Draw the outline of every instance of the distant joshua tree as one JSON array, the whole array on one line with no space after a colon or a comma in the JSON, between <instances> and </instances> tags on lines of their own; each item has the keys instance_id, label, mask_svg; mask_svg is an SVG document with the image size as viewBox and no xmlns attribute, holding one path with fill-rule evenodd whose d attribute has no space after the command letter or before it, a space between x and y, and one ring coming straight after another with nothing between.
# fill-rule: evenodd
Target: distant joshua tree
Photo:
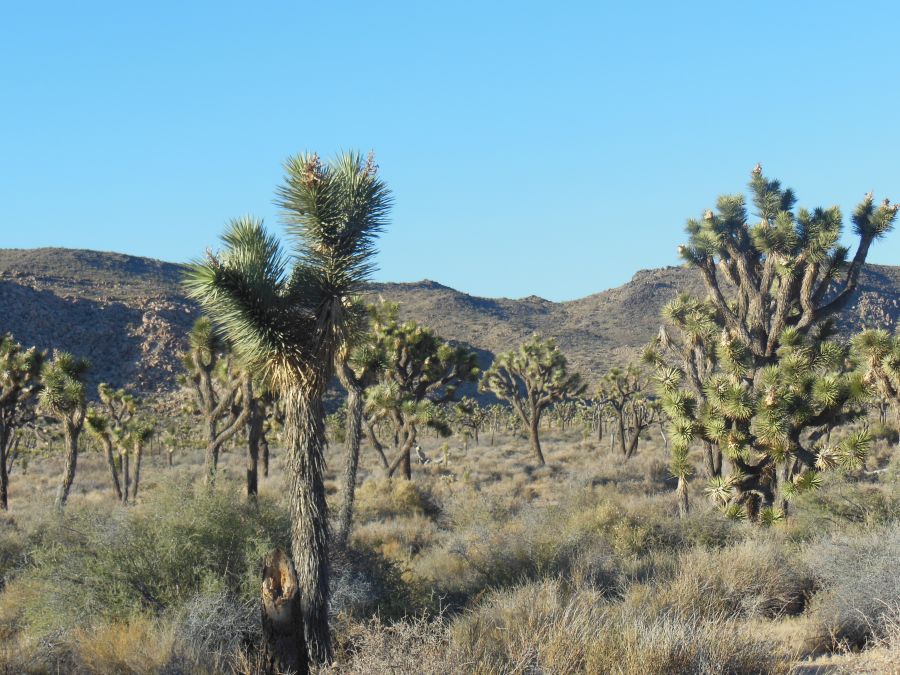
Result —
<instances>
[{"instance_id":1,"label":"distant joshua tree","mask_svg":"<svg viewBox=\"0 0 900 675\"><path fill-rule=\"evenodd\" d=\"M490 369L485 372L481 380L480 389L485 392L489 391L510 403L524 426L528 431L531 448L541 466L545 464L539 438L541 415L551 403L579 396L586 389L579 374L569 372L566 359L552 338L544 339L536 333L516 350L497 355Z\"/></svg>"},{"instance_id":2,"label":"distant joshua tree","mask_svg":"<svg viewBox=\"0 0 900 675\"><path fill-rule=\"evenodd\" d=\"M84 359L75 357L66 352L55 352L52 359L43 366L41 377L43 386L39 396L39 406L42 411L62 422L65 450L65 466L62 481L58 490L56 500L57 507L61 508L65 506L76 472L79 439L85 419L86 411L85 385L84 378L90 363Z\"/></svg>"},{"instance_id":3,"label":"distant joshua tree","mask_svg":"<svg viewBox=\"0 0 900 675\"><path fill-rule=\"evenodd\" d=\"M377 319L380 307L376 304L363 310L358 304L355 315L365 321L354 332L355 343L342 345L337 371L340 382L347 392L345 443L347 450L343 496L335 540L336 546L345 547L352 523L360 448L365 421L365 389L376 384L386 367L385 354L379 347L370 328L372 322ZM386 469L388 464L382 448L375 438L374 431L369 425L369 435L376 441L373 445Z\"/></svg>"},{"instance_id":4,"label":"distant joshua tree","mask_svg":"<svg viewBox=\"0 0 900 675\"><path fill-rule=\"evenodd\" d=\"M0 509L8 511L8 498L9 476L15 456L14 448L21 429L34 423L37 399L40 389L40 376L44 355L35 348L24 349L9 333L0 337Z\"/></svg>"},{"instance_id":5,"label":"distant joshua tree","mask_svg":"<svg viewBox=\"0 0 900 675\"><path fill-rule=\"evenodd\" d=\"M683 513L687 508L688 449L695 440L714 445L732 464L731 474L713 478L707 492L732 517L772 522L783 517L790 497L820 485L819 472L839 465L850 469L861 466L871 440L864 431L848 435L837 446L828 442L828 430L855 417L867 391L859 375L850 371L847 347L829 339L832 317L849 303L871 245L892 229L899 208L886 200L878 207L869 193L855 209L852 219L859 241L855 256L848 260L848 249L841 245L842 216L838 207L794 210L795 193L764 177L758 165L752 173L750 187L758 221L750 223L743 195L721 196L715 211L707 210L701 219L688 221L689 244L678 248L687 265L699 269L709 295L707 303L680 298L663 313L667 324L646 356L657 366L664 409L670 420L673 452L673 472L679 479L679 504Z\"/></svg>"},{"instance_id":6,"label":"distant joshua tree","mask_svg":"<svg viewBox=\"0 0 900 675\"><path fill-rule=\"evenodd\" d=\"M188 376L186 380L194 393L197 405L204 420L206 441L205 464L205 482L211 485L215 481L220 453L222 446L243 428L252 409L246 405L234 407L236 397L243 393L243 401L252 401L252 388L250 376L245 372L234 373L228 357L229 344L221 336L208 317L200 317L195 322L189 335L190 349L183 359Z\"/></svg>"},{"instance_id":7,"label":"distant joshua tree","mask_svg":"<svg viewBox=\"0 0 900 675\"><path fill-rule=\"evenodd\" d=\"M302 629L304 652L301 656L286 650L272 655L272 667L306 671L307 662L328 663L333 658L328 616L329 581L328 564L328 532L324 481L325 415L322 399L343 345L353 343L353 332L360 323L354 316L353 299L371 273L375 239L387 218L392 199L371 157L366 161L355 153L345 153L326 165L314 154L297 155L286 162L286 179L277 196L293 243L294 268L288 275L285 260L276 239L265 232L260 221L249 218L232 221L223 236L224 250L194 264L187 281L189 292L222 329L244 367L261 376L281 398L284 408L292 529L292 556L298 577L299 609L296 616Z\"/></svg>"},{"instance_id":8,"label":"distant joshua tree","mask_svg":"<svg viewBox=\"0 0 900 675\"><path fill-rule=\"evenodd\" d=\"M125 504L135 501L138 493L142 460L144 447L155 431L155 421L149 417L136 415L140 401L122 389L114 390L105 383L98 386L99 406L92 406L88 411L86 418L86 425L89 431L100 443L104 450L114 491L118 500ZM116 463L114 454L118 454L119 462ZM121 468L121 481L119 474Z\"/></svg>"},{"instance_id":9,"label":"distant joshua tree","mask_svg":"<svg viewBox=\"0 0 900 675\"><path fill-rule=\"evenodd\" d=\"M597 396L596 405L605 406L611 411L616 425L615 429L619 452L625 460L631 458L637 449L641 433L659 420L660 411L659 403L651 396L649 376L637 365L631 364L623 368L613 368L604 375Z\"/></svg>"},{"instance_id":10,"label":"distant joshua tree","mask_svg":"<svg viewBox=\"0 0 900 675\"><path fill-rule=\"evenodd\" d=\"M371 329L375 346L384 364L379 383L367 390L366 411L371 418L388 420L392 427L400 451L387 471L390 477L399 470L404 479L411 479L411 454L416 445L419 428L428 426L447 436L451 431L442 416L439 404L453 400L460 384L475 380L479 374L475 354L463 346L453 345L438 336L429 328L412 321L401 322L398 318L398 306L394 303L384 303L375 316Z\"/></svg>"},{"instance_id":11,"label":"distant joshua tree","mask_svg":"<svg viewBox=\"0 0 900 675\"><path fill-rule=\"evenodd\" d=\"M853 338L853 345L860 362L860 366L866 382L873 388L882 401L886 401L893 409L900 422L900 332L891 333L882 329L872 329L861 332ZM880 416L883 424L886 416L883 408Z\"/></svg>"}]
</instances>

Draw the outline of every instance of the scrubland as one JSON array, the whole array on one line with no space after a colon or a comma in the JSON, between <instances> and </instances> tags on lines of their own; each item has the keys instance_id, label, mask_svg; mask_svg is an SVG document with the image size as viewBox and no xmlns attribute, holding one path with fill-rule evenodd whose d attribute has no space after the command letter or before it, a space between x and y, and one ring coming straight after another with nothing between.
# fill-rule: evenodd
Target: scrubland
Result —
<instances>
[{"instance_id":1,"label":"scrubland","mask_svg":"<svg viewBox=\"0 0 900 675\"><path fill-rule=\"evenodd\" d=\"M876 442L865 471L827 476L821 489L798 498L786 520L769 527L725 519L703 493L703 477L691 479L691 515L679 519L663 442L655 430L643 442L637 455L628 461L576 430L545 432L546 467L533 468L526 439L508 434L464 450L457 439L423 438L424 452L442 462L414 466L413 480L384 479L374 451L363 447L355 522L348 550L332 553L332 611L336 645L335 673L733 673L896 672L900 663L900 463L886 435ZM62 459L42 458L11 477L11 510L0 528L0 673L253 673L259 626L259 563L267 549L289 546L288 506L279 450L275 449L269 477L262 479L257 503L248 503L242 492L244 454L240 444L223 456L215 490L202 488L202 451L178 451L171 468L161 454L146 457L139 503L128 508L115 503L101 454L84 452L65 513L51 508ZM344 447L331 443L327 484L332 514L338 510Z\"/></svg>"}]
</instances>

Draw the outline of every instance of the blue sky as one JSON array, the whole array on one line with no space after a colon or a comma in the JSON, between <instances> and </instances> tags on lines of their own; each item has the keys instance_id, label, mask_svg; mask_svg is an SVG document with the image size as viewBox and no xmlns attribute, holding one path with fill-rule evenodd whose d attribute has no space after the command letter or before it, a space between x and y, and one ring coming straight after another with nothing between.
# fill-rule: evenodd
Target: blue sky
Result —
<instances>
[{"instance_id":1,"label":"blue sky","mask_svg":"<svg viewBox=\"0 0 900 675\"><path fill-rule=\"evenodd\" d=\"M711 206L719 193L742 191L755 163L797 190L801 206L839 204L847 214L867 190L900 200L900 9L896 3L766 2L725 3L333 2L6 2L0 10L0 247L63 246L113 250L177 261L193 258L215 243L226 219L250 212L281 228L272 200L285 156L308 148L327 156L342 148L374 149L384 176L396 194L393 222L381 241L378 279L404 281L429 278L477 295L518 297L534 294L556 300L580 297L625 282L639 269L674 264L685 220ZM874 248L870 261L900 264L899 231Z\"/></svg>"}]
</instances>

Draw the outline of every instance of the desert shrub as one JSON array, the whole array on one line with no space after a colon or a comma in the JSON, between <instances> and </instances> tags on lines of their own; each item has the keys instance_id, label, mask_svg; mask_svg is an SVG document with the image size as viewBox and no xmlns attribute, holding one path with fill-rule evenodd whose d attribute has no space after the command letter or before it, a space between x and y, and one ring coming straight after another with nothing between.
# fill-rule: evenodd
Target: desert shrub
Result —
<instances>
[{"instance_id":1,"label":"desert shrub","mask_svg":"<svg viewBox=\"0 0 900 675\"><path fill-rule=\"evenodd\" d=\"M437 524L432 520L418 513L413 515L400 515L382 520L373 520L358 526L352 536L354 543L377 551L386 557L399 562L407 562L420 552L434 544L440 536Z\"/></svg>"},{"instance_id":2,"label":"desert shrub","mask_svg":"<svg viewBox=\"0 0 900 675\"><path fill-rule=\"evenodd\" d=\"M634 588L630 591L633 598L644 596L638 606L645 606L648 602L658 611L686 614L693 613L704 616L730 616L746 618L769 618L800 612L813 585L811 575L798 555L791 554L785 545L770 539L752 539L732 546L710 550L696 547L679 555L677 570L670 580L660 579L653 584L651 589Z\"/></svg>"},{"instance_id":3,"label":"desert shrub","mask_svg":"<svg viewBox=\"0 0 900 675\"><path fill-rule=\"evenodd\" d=\"M835 535L811 544L805 549L805 558L820 588L819 592L812 598L810 612L825 634L836 644L846 643L860 645L874 638L882 638L887 635L892 615L890 611L900 605L900 526L894 525L859 535Z\"/></svg>"},{"instance_id":4,"label":"desert shrub","mask_svg":"<svg viewBox=\"0 0 900 675\"><path fill-rule=\"evenodd\" d=\"M18 568L25 564L25 545L23 536L12 523L1 523L0 528L0 592L5 587L8 581Z\"/></svg>"},{"instance_id":5,"label":"desert shrub","mask_svg":"<svg viewBox=\"0 0 900 675\"><path fill-rule=\"evenodd\" d=\"M392 561L370 550L355 548L337 552L332 564L330 611L334 619L349 620L364 620L376 615L384 620L390 621L414 613L418 608L414 600L414 594L402 577L402 570Z\"/></svg>"},{"instance_id":6,"label":"desert shrub","mask_svg":"<svg viewBox=\"0 0 900 675\"><path fill-rule=\"evenodd\" d=\"M844 523L855 523L870 526L886 525L897 521L900 517L900 492L896 488L896 483L892 474L882 474L884 482L880 481L869 483L838 482L839 478L826 474L823 489L810 491L802 495L798 500L797 514L791 518L794 523L789 523L797 539L805 540L816 539L821 535L823 518L837 525ZM895 467L893 461L889 471Z\"/></svg>"},{"instance_id":7,"label":"desert shrub","mask_svg":"<svg viewBox=\"0 0 900 675\"><path fill-rule=\"evenodd\" d=\"M46 631L85 623L86 619L124 620L140 612L158 613L179 607L201 591L222 590L253 599L258 591L259 560L268 549L287 546L288 524L286 513L261 498L256 506L248 504L225 491L198 490L196 495L184 486L159 492L145 503L131 509L104 510L70 509L62 516L51 516L35 534L33 560L28 576L43 589L26 609L26 621L33 630Z\"/></svg>"},{"instance_id":8,"label":"desert shrub","mask_svg":"<svg viewBox=\"0 0 900 675\"><path fill-rule=\"evenodd\" d=\"M869 433L874 441L882 440L891 445L896 445L900 440L900 436L896 427L889 423L883 424L877 422L869 425Z\"/></svg>"},{"instance_id":9,"label":"desert shrub","mask_svg":"<svg viewBox=\"0 0 900 675\"><path fill-rule=\"evenodd\" d=\"M431 496L424 487L412 481L383 478L366 480L357 490L355 511L359 522L403 516L425 515L434 516L439 510Z\"/></svg>"},{"instance_id":10,"label":"desert shrub","mask_svg":"<svg viewBox=\"0 0 900 675\"><path fill-rule=\"evenodd\" d=\"M444 547L419 561L415 568L419 574L443 592L470 596L485 589L509 587L526 581L550 577L563 577L580 585L609 588L617 585L619 580L617 556L608 542L596 532L569 521L563 508L526 507L505 523L483 522L451 535Z\"/></svg>"},{"instance_id":11,"label":"desert shrub","mask_svg":"<svg viewBox=\"0 0 900 675\"><path fill-rule=\"evenodd\" d=\"M136 615L124 622L93 624L89 626L75 628L66 638L65 646L68 651L69 672L88 673L99 675L142 675L161 672L172 659L174 637L172 625L144 615Z\"/></svg>"},{"instance_id":12,"label":"desert shrub","mask_svg":"<svg viewBox=\"0 0 900 675\"><path fill-rule=\"evenodd\" d=\"M178 613L174 628L176 647L181 659L196 669L204 669L211 672L224 672L235 654L251 645L258 644L261 636L259 602L252 600L243 600L225 591L205 593L199 593L187 601Z\"/></svg>"},{"instance_id":13,"label":"desert shrub","mask_svg":"<svg viewBox=\"0 0 900 675\"><path fill-rule=\"evenodd\" d=\"M440 618L427 618L421 616L387 624L378 616L367 622L349 624L337 636L336 660L332 668L320 672L333 672L350 675L367 675L384 672L399 674L434 674L439 673L472 672L471 664L464 664L451 660L448 651L448 637L444 621Z\"/></svg>"},{"instance_id":14,"label":"desert shrub","mask_svg":"<svg viewBox=\"0 0 900 675\"><path fill-rule=\"evenodd\" d=\"M735 621L721 616L702 618L674 613L653 615L620 605L607 603L597 592L581 590L570 593L562 583L550 580L492 594L480 607L455 620L450 627L452 662L471 664L474 672L528 673L535 672L574 673L711 673L764 673L776 670L771 644L754 636Z\"/></svg>"}]
</instances>

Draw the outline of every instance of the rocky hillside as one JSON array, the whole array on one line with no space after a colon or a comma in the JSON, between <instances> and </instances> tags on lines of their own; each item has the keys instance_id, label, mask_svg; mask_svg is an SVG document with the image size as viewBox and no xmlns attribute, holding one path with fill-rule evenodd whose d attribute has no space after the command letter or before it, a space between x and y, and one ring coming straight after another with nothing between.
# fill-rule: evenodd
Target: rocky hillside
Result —
<instances>
[{"instance_id":1,"label":"rocky hillside","mask_svg":"<svg viewBox=\"0 0 900 675\"><path fill-rule=\"evenodd\" d=\"M11 331L19 341L48 349L59 348L89 357L93 364L93 380L133 386L147 393L172 391L180 368L177 355L197 311L179 287L180 265L112 253L64 249L0 250L0 331ZM702 293L702 284L694 272L677 266L638 272L628 284L573 301L556 303L534 296L517 300L474 297L431 281L404 284L384 283L372 284L371 294L400 302L403 314L434 327L439 334L477 348L486 363L492 353L511 348L534 331L556 337L574 365L593 380L608 366L628 360L658 331L660 308L680 290ZM840 323L845 332L865 326L895 327L900 311L900 267L871 265L865 269L855 300Z\"/></svg>"}]
</instances>

